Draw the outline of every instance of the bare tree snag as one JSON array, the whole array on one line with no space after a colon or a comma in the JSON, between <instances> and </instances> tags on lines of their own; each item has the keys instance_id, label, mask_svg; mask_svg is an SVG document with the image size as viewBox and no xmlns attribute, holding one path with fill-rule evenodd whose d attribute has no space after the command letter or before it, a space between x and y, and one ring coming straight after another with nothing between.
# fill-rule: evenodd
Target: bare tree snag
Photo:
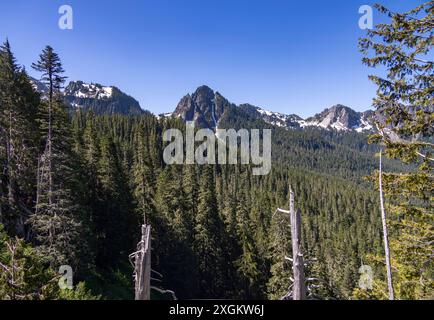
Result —
<instances>
[{"instance_id":1,"label":"bare tree snag","mask_svg":"<svg viewBox=\"0 0 434 320\"><path fill-rule=\"evenodd\" d=\"M143 275L144 280L143 287L144 285L143 294L144 300L150 300L150 296L151 284L150 285L151 273L151 226L147 224L145 231L144 252L144 266L143 270L144 276Z\"/></svg>"},{"instance_id":2,"label":"bare tree snag","mask_svg":"<svg viewBox=\"0 0 434 320\"><path fill-rule=\"evenodd\" d=\"M294 194L290 186L289 195L290 193L289 204L289 210L278 208L275 213L280 213L289 214L290 219L292 250L292 258L285 256L284 259L292 262L293 268L293 278L290 279L292 283L289 288L289 292L282 297L282 300L286 300L292 298L294 300L306 300L306 289L304 271L304 261L301 249L301 213L299 210L295 210L294 199Z\"/></svg>"},{"instance_id":3,"label":"bare tree snag","mask_svg":"<svg viewBox=\"0 0 434 320\"><path fill-rule=\"evenodd\" d=\"M151 225L142 225L142 236L140 241L137 246L137 251L130 255L130 259L134 258L134 262L132 262L134 269L135 291L135 300L150 300L151 280Z\"/></svg>"},{"instance_id":4,"label":"bare tree snag","mask_svg":"<svg viewBox=\"0 0 434 320\"><path fill-rule=\"evenodd\" d=\"M383 235L385 255L387 272L387 279L389 296L389 300L394 300L394 291L392 277L391 263L390 256L390 252L388 238L388 233L386 215L384 204L383 192L382 185L382 151L380 151L379 174L379 182L380 202L381 214L383 231Z\"/></svg>"},{"instance_id":5,"label":"bare tree snag","mask_svg":"<svg viewBox=\"0 0 434 320\"><path fill-rule=\"evenodd\" d=\"M303 256L301 250L301 213L299 210L295 210L294 203L294 194L291 188L290 190L290 211L291 237L292 241L293 261L293 274L294 278L293 287L293 300L305 300L306 298L305 280L304 273L304 267Z\"/></svg>"}]
</instances>

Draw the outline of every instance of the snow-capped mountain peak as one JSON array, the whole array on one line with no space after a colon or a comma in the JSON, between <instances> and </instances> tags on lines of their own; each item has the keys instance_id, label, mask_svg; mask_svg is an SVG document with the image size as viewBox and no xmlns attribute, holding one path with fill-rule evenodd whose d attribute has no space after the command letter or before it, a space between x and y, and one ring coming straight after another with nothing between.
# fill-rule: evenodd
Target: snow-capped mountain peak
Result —
<instances>
[{"instance_id":1,"label":"snow-capped mountain peak","mask_svg":"<svg viewBox=\"0 0 434 320\"><path fill-rule=\"evenodd\" d=\"M194 121L197 126L209 128L214 130L218 129L220 121L229 109L235 109L248 116L252 119L259 119L274 126L289 129L300 129L310 127L315 127L340 131L351 131L362 132L374 130L372 123L373 111L357 112L346 106L338 104L326 109L320 113L306 119L294 114L287 114L276 112L249 104L236 105L230 102L219 93L204 85L200 87L192 94L188 94L181 99L173 113L160 114L157 118L178 117L186 121ZM74 108L79 108L85 110L92 110L96 113L106 113L139 114L144 113L138 102L133 98L127 95L114 86L105 86L95 83L86 83L82 81L71 81L66 87L63 93L66 102ZM45 84L31 77L32 86L38 91L44 94L47 90Z\"/></svg>"},{"instance_id":2,"label":"snow-capped mountain peak","mask_svg":"<svg viewBox=\"0 0 434 320\"><path fill-rule=\"evenodd\" d=\"M113 88L115 87L109 86L103 86L99 84L90 83L85 83L81 81L71 81L65 89L65 95L69 96L73 96L79 98L105 99L112 97L113 93Z\"/></svg>"},{"instance_id":3,"label":"snow-capped mountain peak","mask_svg":"<svg viewBox=\"0 0 434 320\"><path fill-rule=\"evenodd\" d=\"M115 86L105 86L95 83L86 83L82 81L70 81L62 92L65 102L73 109L80 109L84 111L92 110L95 114L111 114L115 113L122 114L143 114L145 111L141 109L139 102L132 97L123 92ZM42 82L33 78L29 78L35 90L45 95L48 90L46 85Z\"/></svg>"},{"instance_id":4,"label":"snow-capped mountain peak","mask_svg":"<svg viewBox=\"0 0 434 320\"><path fill-rule=\"evenodd\" d=\"M196 126L216 129L220 120L229 108L235 108L243 113L248 115L251 119L260 119L271 125L288 129L293 129L311 127L316 127L340 131L353 131L361 132L368 131L373 129L371 122L372 111L362 112L357 112L350 108L339 104L326 109L322 112L310 118L304 119L295 114L286 114L272 111L249 104L242 104L238 106L231 103L217 92L206 86L200 86L194 94L189 94L183 97L172 115L179 117L186 121L195 121Z\"/></svg>"},{"instance_id":5,"label":"snow-capped mountain peak","mask_svg":"<svg viewBox=\"0 0 434 320\"><path fill-rule=\"evenodd\" d=\"M86 83L82 81L72 81L65 87L64 94L65 99L73 108L79 108L85 111L90 110L98 114L108 113L131 114L142 114L143 112L138 101L123 92L114 86L106 86L95 83Z\"/></svg>"},{"instance_id":6,"label":"snow-capped mountain peak","mask_svg":"<svg viewBox=\"0 0 434 320\"><path fill-rule=\"evenodd\" d=\"M326 109L322 112L314 116L300 122L301 127L305 127L312 126L320 127L326 129L334 129L338 131L346 131L353 130L360 132L371 130L373 128L370 123L369 118L373 113L369 111L365 112L357 112L350 108L339 104Z\"/></svg>"},{"instance_id":7,"label":"snow-capped mountain peak","mask_svg":"<svg viewBox=\"0 0 434 320\"><path fill-rule=\"evenodd\" d=\"M275 126L288 128L299 127L299 122L303 119L297 115L293 114L285 114L277 112L270 111L259 107L248 104L243 104L238 107L256 118L260 118L266 122Z\"/></svg>"}]
</instances>

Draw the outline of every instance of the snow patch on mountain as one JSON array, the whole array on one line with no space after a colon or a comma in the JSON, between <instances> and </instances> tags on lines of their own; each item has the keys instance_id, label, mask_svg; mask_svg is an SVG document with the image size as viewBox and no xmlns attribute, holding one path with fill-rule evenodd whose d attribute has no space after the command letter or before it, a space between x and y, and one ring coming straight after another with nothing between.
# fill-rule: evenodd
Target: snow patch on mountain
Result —
<instances>
[{"instance_id":1,"label":"snow patch on mountain","mask_svg":"<svg viewBox=\"0 0 434 320\"><path fill-rule=\"evenodd\" d=\"M267 123L272 124L270 125L286 128L296 128L301 126L297 123L302 119L298 116L294 114L285 114L277 112L270 111L259 107L248 104L243 104L239 106L239 107L246 112L252 116L256 118L260 118Z\"/></svg>"},{"instance_id":2,"label":"snow patch on mountain","mask_svg":"<svg viewBox=\"0 0 434 320\"><path fill-rule=\"evenodd\" d=\"M44 83L39 80L36 79L32 77L29 77L30 82L34 90L40 93L44 94L48 92L48 88L47 87Z\"/></svg>"},{"instance_id":3,"label":"snow patch on mountain","mask_svg":"<svg viewBox=\"0 0 434 320\"><path fill-rule=\"evenodd\" d=\"M326 129L333 129L339 131L349 131L354 130L358 132L362 132L372 130L373 128L369 119L372 114L373 113L369 111L365 112L357 112L348 107L341 105L335 105L312 117L300 122L300 126L303 127L314 126Z\"/></svg>"},{"instance_id":4,"label":"snow patch on mountain","mask_svg":"<svg viewBox=\"0 0 434 320\"><path fill-rule=\"evenodd\" d=\"M71 82L65 90L65 95L73 96L78 98L95 99L107 99L112 97L113 91L113 87L109 86L103 86L99 84L88 83L84 83L80 81L75 82Z\"/></svg>"},{"instance_id":5,"label":"snow patch on mountain","mask_svg":"<svg viewBox=\"0 0 434 320\"><path fill-rule=\"evenodd\" d=\"M363 119L362 117L361 121L361 125L357 127L353 127L352 129L358 132L368 131L373 130L373 126L369 123L367 119Z\"/></svg>"}]
</instances>

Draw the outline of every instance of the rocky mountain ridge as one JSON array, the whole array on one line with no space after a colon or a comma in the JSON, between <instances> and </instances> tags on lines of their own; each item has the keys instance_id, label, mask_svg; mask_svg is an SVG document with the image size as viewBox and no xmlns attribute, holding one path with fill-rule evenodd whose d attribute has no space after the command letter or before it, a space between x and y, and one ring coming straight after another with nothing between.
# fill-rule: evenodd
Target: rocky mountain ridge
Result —
<instances>
[{"instance_id":1,"label":"rocky mountain ridge","mask_svg":"<svg viewBox=\"0 0 434 320\"><path fill-rule=\"evenodd\" d=\"M194 121L196 126L208 128L215 130L218 126L219 121L229 108L237 108L254 119L261 119L267 123L274 126L292 129L310 127L317 127L325 129L333 129L339 131L355 131L360 132L369 131L373 129L372 121L373 111L357 112L346 106L339 104L333 106L311 117L305 119L295 114L285 114L271 111L249 104L242 104L238 106L230 102L219 93L206 86L201 86L193 94L188 94L181 99L173 113L166 114L160 116L173 116L182 118L185 121Z\"/></svg>"}]
</instances>

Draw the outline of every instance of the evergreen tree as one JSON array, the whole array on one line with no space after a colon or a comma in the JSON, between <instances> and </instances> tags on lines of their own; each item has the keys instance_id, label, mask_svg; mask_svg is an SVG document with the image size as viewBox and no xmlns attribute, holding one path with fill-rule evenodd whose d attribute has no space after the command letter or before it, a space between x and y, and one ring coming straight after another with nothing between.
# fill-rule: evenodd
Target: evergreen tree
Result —
<instances>
[{"instance_id":1,"label":"evergreen tree","mask_svg":"<svg viewBox=\"0 0 434 320\"><path fill-rule=\"evenodd\" d=\"M42 80L48 87L46 98L41 104L41 131L44 137L43 141L44 149L38 161L37 180L36 210L30 219L32 229L41 248L51 259L52 264L70 264L76 267L79 263L79 252L84 248L81 236L80 209L74 189L77 185L77 172L73 165L76 157L72 152L71 129L67 108L62 101L60 90L65 78L62 76L63 70L59 57L48 45L43 51L37 63L33 64L33 68L42 73Z\"/></svg>"},{"instance_id":2,"label":"evergreen tree","mask_svg":"<svg viewBox=\"0 0 434 320\"><path fill-rule=\"evenodd\" d=\"M99 144L100 146L99 138L97 135L94 120L95 122L94 116L90 111L86 116L85 127L83 133L83 156L85 164L87 181L87 202L90 206L93 211L96 205L97 200L98 182L98 163L100 155Z\"/></svg>"},{"instance_id":3,"label":"evergreen tree","mask_svg":"<svg viewBox=\"0 0 434 320\"><path fill-rule=\"evenodd\" d=\"M18 239L11 239L3 233L2 226L0 224L0 299L5 300L32 300L57 299L59 289L55 272L51 269L47 267L48 261L47 257L40 252L31 247L22 240Z\"/></svg>"},{"instance_id":4,"label":"evergreen tree","mask_svg":"<svg viewBox=\"0 0 434 320\"><path fill-rule=\"evenodd\" d=\"M257 251L252 225L252 220L250 215L246 193L250 192L247 186L246 172L241 176L241 189L238 195L237 217L237 232L239 241L239 245L241 249L241 254L235 262L239 276L242 294L242 298L249 299L258 297L259 291L258 285L259 273Z\"/></svg>"},{"instance_id":5,"label":"evergreen tree","mask_svg":"<svg viewBox=\"0 0 434 320\"><path fill-rule=\"evenodd\" d=\"M378 116L377 123L379 134L372 137L372 141L379 142L385 146L385 151L388 156L413 165L414 170L403 172L388 172L383 175L383 187L385 195L389 201L386 210L389 214L391 230L391 252L393 276L397 299L408 299L432 298L434 294L432 247L434 239L434 211L432 197L434 189L433 162L434 94L434 62L429 60L434 38L433 28L434 2L429 1L407 12L397 13L377 4L377 9L391 19L389 23L380 24L368 32L368 36L360 41L361 50L365 56L362 62L371 67L384 66L387 73L385 77L371 76L370 79L378 86L377 95L374 101ZM384 282L378 284L378 296L383 298L385 289Z\"/></svg>"},{"instance_id":6,"label":"evergreen tree","mask_svg":"<svg viewBox=\"0 0 434 320\"><path fill-rule=\"evenodd\" d=\"M132 199L129 188L124 175L121 163L120 155L114 143L110 137L104 136L101 140L100 150L101 154L98 163L98 195L99 205L95 213L95 224L97 236L97 265L103 268L112 265L116 265L123 259L127 259L128 254L132 251L134 240L134 232L136 232L138 225L132 206Z\"/></svg>"},{"instance_id":7,"label":"evergreen tree","mask_svg":"<svg viewBox=\"0 0 434 320\"><path fill-rule=\"evenodd\" d=\"M0 189L0 221L4 220L7 228L20 237L26 237L25 223L33 206L34 195L32 187L35 183L34 178L35 165L33 160L36 156L38 139L36 122L35 122L37 106L39 102L38 95L33 91L26 72L18 66L10 48L10 44L7 40L0 48L0 160L4 169L0 173L0 179L2 183Z\"/></svg>"},{"instance_id":8,"label":"evergreen tree","mask_svg":"<svg viewBox=\"0 0 434 320\"><path fill-rule=\"evenodd\" d=\"M154 190L151 189L154 184L154 181L152 169L150 163L150 157L145 142L144 129L140 124L135 137L135 144L136 148L134 153L133 166L133 174L134 194L137 204L137 210L139 211L139 215L142 216L145 224L150 223L151 219L155 214L155 206L153 198L154 196Z\"/></svg>"},{"instance_id":9,"label":"evergreen tree","mask_svg":"<svg viewBox=\"0 0 434 320\"><path fill-rule=\"evenodd\" d=\"M60 289L58 284L60 277L53 269L47 267L49 259L40 252L21 239L12 239L3 232L3 227L0 223L0 300L69 300L91 300L98 299L101 297L92 295L83 282L79 283L72 289Z\"/></svg>"},{"instance_id":10,"label":"evergreen tree","mask_svg":"<svg viewBox=\"0 0 434 320\"><path fill-rule=\"evenodd\" d=\"M198 198L198 179L196 171L196 167L193 165L186 165L184 169L183 176L183 189L185 197L185 209L187 213L187 217L186 217L189 221L189 225L193 226L197 214ZM191 232L190 238L191 242L193 237L193 232Z\"/></svg>"},{"instance_id":11,"label":"evergreen tree","mask_svg":"<svg viewBox=\"0 0 434 320\"><path fill-rule=\"evenodd\" d=\"M274 300L280 299L291 290L292 264L285 258L291 256L292 249L291 244L290 223L289 216L275 213L271 224L270 233L270 240L269 253L271 260L271 266L270 270L271 276L267 284L267 288L268 298Z\"/></svg>"},{"instance_id":12,"label":"evergreen tree","mask_svg":"<svg viewBox=\"0 0 434 320\"><path fill-rule=\"evenodd\" d=\"M223 288L224 286L224 274L223 270L224 264L223 258L222 235L223 223L218 213L217 202L215 194L215 181L212 167L206 165L203 169L200 182L198 209L197 215L195 221L195 231L194 246L195 254L198 259L198 285L202 297L207 298L215 298L224 296Z\"/></svg>"}]
</instances>

